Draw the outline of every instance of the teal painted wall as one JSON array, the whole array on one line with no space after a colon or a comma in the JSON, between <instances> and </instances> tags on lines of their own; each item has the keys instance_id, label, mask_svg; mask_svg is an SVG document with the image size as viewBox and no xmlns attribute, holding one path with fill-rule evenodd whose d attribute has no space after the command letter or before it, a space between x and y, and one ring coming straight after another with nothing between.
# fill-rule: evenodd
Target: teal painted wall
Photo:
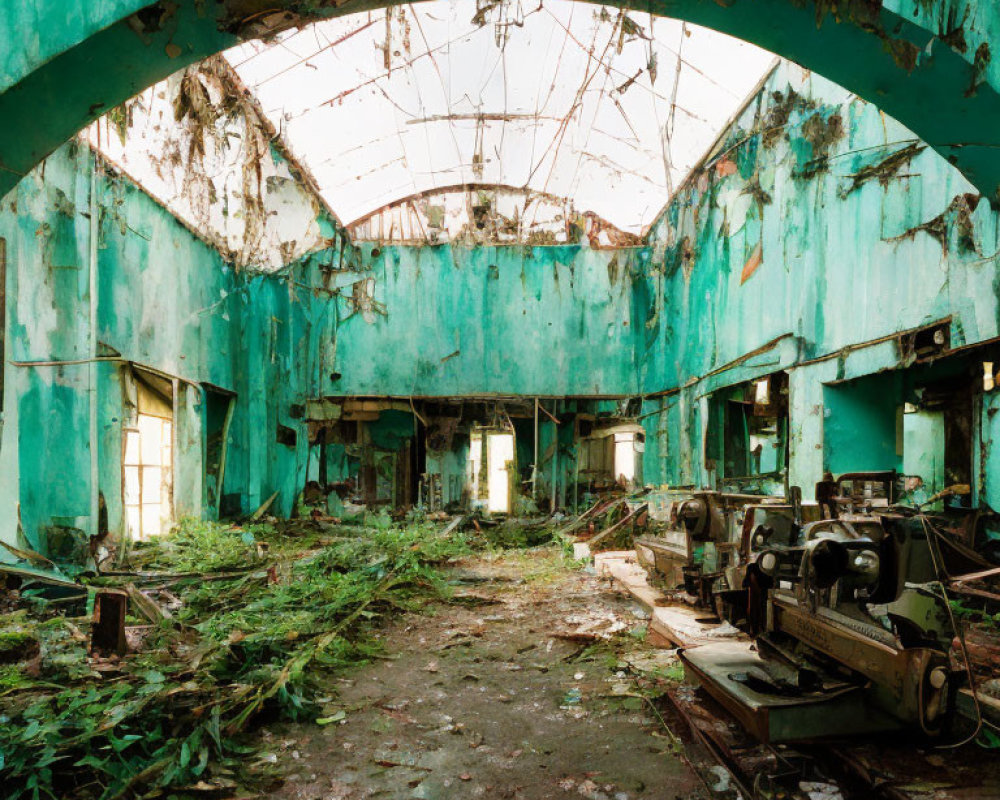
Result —
<instances>
[{"instance_id":1,"label":"teal painted wall","mask_svg":"<svg viewBox=\"0 0 1000 800\"><path fill-rule=\"evenodd\" d=\"M66 145L2 202L0 235L8 240L8 361L86 360L90 352L90 264L96 263L98 351L154 367L182 379L184 508L210 515L202 482L204 411L202 383L236 392L223 492L249 511L278 490L277 512L288 513L302 484L317 471L301 410L307 400L327 395L659 396L644 403L646 484L708 485L716 478L704 453L713 392L783 368L789 372L789 480L809 490L825 469L854 470L889 459L888 443L852 451L851 440L864 433L856 396L844 401L848 381L903 367L894 335L948 317L953 348L1000 337L1000 218L956 170L877 109L822 79L785 63L777 69L666 209L644 247L612 252L581 247L411 247L343 244L312 254L273 276L238 272L129 181L99 171L94 194L96 238L91 235L93 161L87 149ZM90 385L96 385L98 483L108 502L112 526L120 516L121 375L116 362L40 367L7 366L3 432L0 436L0 534L12 542L18 502L29 544L51 523L90 528ZM995 397L982 397L977 486L984 501L996 502ZM569 487L575 466L569 421L552 448L552 424L541 425L539 484L547 489L555 456L559 484ZM277 443L279 425L296 431L295 444ZM344 455L331 449L330 458L342 472Z\"/></svg>"},{"instance_id":2,"label":"teal painted wall","mask_svg":"<svg viewBox=\"0 0 1000 800\"><path fill-rule=\"evenodd\" d=\"M218 387L236 394L222 494L236 494L240 507L251 510L275 491L281 491L274 510L287 514L305 479L308 445L305 423L294 410L315 392L328 319L314 303L312 294L286 275L266 276L234 272L219 255L132 183L98 164L87 147L74 143L64 146L5 198L0 213L0 234L7 242L7 335L3 424L0 445L0 537L15 542L18 506L28 546L47 551L45 531L55 523L93 534L90 439L92 380L96 399L97 486L108 504L109 529L117 532L122 524L122 361L136 362L179 378L175 502L179 512L212 516L204 478L207 388ZM98 356L114 359L91 366L90 265L96 269L96 335ZM276 436L279 423L297 430L296 445L278 444ZM72 362L53 366L16 366L16 362Z\"/></svg>"},{"instance_id":3,"label":"teal painted wall","mask_svg":"<svg viewBox=\"0 0 1000 800\"><path fill-rule=\"evenodd\" d=\"M319 471L302 411L307 400L325 395L628 395L640 391L634 360L633 276L644 273L650 250L597 251L581 246L483 249L333 246L273 274L238 272L141 189L94 158L87 147L75 142L61 148L6 198L0 213L0 234L8 243L8 344L3 432L0 447L0 503L7 511L0 536L15 542L17 505L28 545L46 552L49 527L59 524L93 534L91 514L95 489L104 495L112 532L123 526L121 457L124 413L124 362L134 362L178 378L175 505L179 513L213 516L216 495L250 512L277 490L276 512L288 514L302 485ZM235 394L223 490L209 493L205 477L208 412L204 391L218 388ZM551 422L541 423L539 487L550 485L554 457L562 486L569 484L573 463L551 454ZM91 366L90 265L96 269L96 336L98 356L114 359ZM96 388L96 484L91 484L91 381ZM448 476L465 474L464 447L440 465ZM344 473L343 453L330 447L331 480ZM295 430L295 444L277 442L278 426Z\"/></svg>"},{"instance_id":4,"label":"teal painted wall","mask_svg":"<svg viewBox=\"0 0 1000 800\"><path fill-rule=\"evenodd\" d=\"M830 384L823 388L824 412L823 429L824 433L825 467L835 475L853 471L875 471L902 470L898 424L902 400L900 374L889 372L866 377L840 384Z\"/></svg>"},{"instance_id":5,"label":"teal painted wall","mask_svg":"<svg viewBox=\"0 0 1000 800\"><path fill-rule=\"evenodd\" d=\"M896 122L840 87L784 62L768 79L699 168L679 190L652 231L650 269L645 276L650 338L636 356L645 392L672 391L665 413L672 455L665 459L646 455L648 483L710 483L703 453L706 400L713 391L781 369L790 369L790 477L809 492L824 470L824 423L828 412L823 384L902 367L899 349L891 339L896 333L950 317L952 347L986 341L1000 334L999 216L957 171ZM658 414L646 423L652 439L663 424ZM851 459L834 451L834 466L846 468ZM850 430L837 431L834 418L830 442L851 434Z\"/></svg>"},{"instance_id":6,"label":"teal painted wall","mask_svg":"<svg viewBox=\"0 0 1000 800\"><path fill-rule=\"evenodd\" d=\"M370 243L360 246L344 264L325 251L307 258L302 267L320 277L330 299L327 312L336 330L335 353L325 358L320 392L332 395L567 395L635 395L641 390L633 356L636 338L644 338L643 319L634 318L634 276L646 273L650 250L643 248L615 251L593 250L584 246L519 247L515 246L465 248L459 245L378 247ZM357 300L370 280L371 299Z\"/></svg>"}]
</instances>

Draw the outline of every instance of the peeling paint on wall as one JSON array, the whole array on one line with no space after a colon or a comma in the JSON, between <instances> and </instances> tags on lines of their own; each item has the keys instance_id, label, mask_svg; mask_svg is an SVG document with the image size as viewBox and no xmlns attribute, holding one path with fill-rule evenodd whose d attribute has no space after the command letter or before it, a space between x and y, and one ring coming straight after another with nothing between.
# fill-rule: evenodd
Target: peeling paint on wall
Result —
<instances>
[{"instance_id":1,"label":"peeling paint on wall","mask_svg":"<svg viewBox=\"0 0 1000 800\"><path fill-rule=\"evenodd\" d=\"M771 77L672 201L649 238L653 258L644 282L652 289L659 286L658 263L668 280L654 292L663 331L637 355L645 392L671 394L646 427L652 442L660 427L667 430L672 452L647 455L646 475L655 481L700 484L707 478L702 424L697 421L698 402L721 388L779 370L790 370L790 479L808 490L824 470L823 383L907 366L898 349L884 345L896 333L948 317L953 345L988 341L1000 334L997 286L1000 279L1000 218L956 171L899 124L817 76L783 64ZM757 186L767 184L770 203L756 202Z\"/></svg>"}]
</instances>

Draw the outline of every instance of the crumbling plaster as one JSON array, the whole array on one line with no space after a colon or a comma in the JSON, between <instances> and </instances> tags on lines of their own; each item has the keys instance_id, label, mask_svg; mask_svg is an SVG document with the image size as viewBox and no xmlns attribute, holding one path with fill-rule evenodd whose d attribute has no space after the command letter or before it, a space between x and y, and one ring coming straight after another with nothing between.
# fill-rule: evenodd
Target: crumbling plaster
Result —
<instances>
[{"instance_id":1,"label":"crumbling plaster","mask_svg":"<svg viewBox=\"0 0 1000 800\"><path fill-rule=\"evenodd\" d=\"M8 325L3 437L0 447L0 537L15 542L18 506L28 543L44 551L43 531L54 523L92 532L91 501L97 488L107 499L111 530L121 525L122 371L127 361L150 367L179 380L178 484L174 493L179 512L211 516L204 479L204 391L215 386L238 394L231 428L226 484L247 507L281 489L277 509L287 513L302 482L308 445L302 435L293 449L259 433L289 422L291 407L305 402L324 321L312 326L311 294L288 280L237 269L153 199L79 142L62 147L4 200L0 213L0 234L8 243ZM97 371L92 384L90 266L95 268ZM91 386L96 387L97 474L91 478Z\"/></svg>"},{"instance_id":2,"label":"crumbling plaster","mask_svg":"<svg viewBox=\"0 0 1000 800\"><path fill-rule=\"evenodd\" d=\"M328 306L337 330L335 359L319 388L324 394L463 395L513 394L550 396L639 394L640 388L631 355L635 333L631 312L632 273L642 272L650 252L645 248L595 250L579 245L541 247L379 246L368 243L359 248L363 272L327 272L329 284L343 287ZM371 279L375 311L359 311L351 285ZM321 274L329 259L322 251L309 257ZM328 372L342 376L331 381Z\"/></svg>"},{"instance_id":3,"label":"crumbling plaster","mask_svg":"<svg viewBox=\"0 0 1000 800\"><path fill-rule=\"evenodd\" d=\"M238 393L225 488L247 509L279 490L278 510L286 514L307 475L310 447L295 407L323 394L647 394L645 477L649 483L704 483L709 474L703 458L708 396L712 391L780 369L790 369L791 482L810 488L824 468L822 383L899 367L893 334L950 316L953 344L971 344L998 336L998 214L969 180L898 122L840 87L787 63L772 74L704 163L671 199L647 246L615 252L578 248L354 246L335 234L330 247L305 255L274 275L240 272L145 193L95 162L86 147L68 146L38 168L3 202L0 231L8 240L8 354L0 500L8 510L20 500L26 532L34 536L52 519L85 519L90 506L89 367L79 364L50 367L15 366L11 361L87 359L89 352L89 263L98 261L97 340L117 358L150 364L197 387L206 382ZM100 485L118 486L117 359L99 364ZM984 409L984 469L995 475L994 403ZM992 30L993 14L971 4L977 30ZM274 441L278 424L298 431L294 447ZM195 480L189 510L211 515ZM998 502L997 480L988 478L983 499ZM99 208L96 240L91 231L91 197ZM981 97L994 68L984 61ZM7 541L16 515L2 514ZM192 394L187 414L204 413Z\"/></svg>"},{"instance_id":4,"label":"crumbling plaster","mask_svg":"<svg viewBox=\"0 0 1000 800\"><path fill-rule=\"evenodd\" d=\"M327 238L339 225L333 213L323 204L304 166L293 156L229 64L218 55L179 72L158 83L105 115L80 134L98 151L216 248L238 269L279 270L289 262L327 244Z\"/></svg>"}]
</instances>

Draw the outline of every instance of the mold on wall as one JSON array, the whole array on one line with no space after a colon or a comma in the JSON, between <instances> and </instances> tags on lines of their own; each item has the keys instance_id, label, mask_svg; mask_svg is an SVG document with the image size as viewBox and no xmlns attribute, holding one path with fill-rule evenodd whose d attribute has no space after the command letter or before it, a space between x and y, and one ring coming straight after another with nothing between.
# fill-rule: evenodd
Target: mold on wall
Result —
<instances>
[{"instance_id":1,"label":"mold on wall","mask_svg":"<svg viewBox=\"0 0 1000 800\"><path fill-rule=\"evenodd\" d=\"M236 269L277 270L305 254L328 244L326 238L337 225L333 212L324 205L306 168L293 156L228 62L221 56L213 56L150 87L99 119L80 134L100 153L165 205L167 209L219 250Z\"/></svg>"},{"instance_id":2,"label":"mold on wall","mask_svg":"<svg viewBox=\"0 0 1000 800\"><path fill-rule=\"evenodd\" d=\"M850 448L863 420L860 395L846 395L852 381L914 366L902 342L913 330L939 324L947 328L947 349L969 348L1000 338L998 214L952 166L879 110L830 83L786 62L777 68L667 206L644 246L624 248L351 244L331 217L315 205L319 248L296 257L290 249L280 270L237 269L237 253L187 225L77 140L58 151L4 199L0 220L8 261L4 424L0 437L0 537L16 542L18 505L26 543L44 550L50 529L93 532L97 497L103 494L111 527L122 527L120 455L127 365L152 367L176 383L180 509L195 514L253 510L277 491L276 512L289 513L301 488L319 472L304 407L330 397L543 397L561 419L575 398L646 398L636 415L646 429L643 471L646 484L708 485L717 477L706 449L713 434L713 393L780 371L787 372L789 482L809 490L824 472L889 462L888 440L864 459ZM544 492L554 471L566 505L576 463L573 424L541 423L536 484ZM223 485L208 487L208 391L234 395ZM986 503L996 499L995 397L980 396L977 490ZM349 469L349 448L339 444L327 450L328 476ZM451 476L464 469L460 450L427 458ZM888 405L877 428L887 432Z\"/></svg>"},{"instance_id":3,"label":"mold on wall","mask_svg":"<svg viewBox=\"0 0 1000 800\"><path fill-rule=\"evenodd\" d=\"M318 252L307 259L322 275L330 300L327 311L336 328L336 351L319 389L323 394L430 395L628 395L640 392L633 359L634 338L643 336L644 317L637 326L632 308L632 275L641 273L649 256L648 249L596 250L581 245L542 247L381 246L366 243L359 248L357 266L335 264L329 254Z\"/></svg>"}]
</instances>

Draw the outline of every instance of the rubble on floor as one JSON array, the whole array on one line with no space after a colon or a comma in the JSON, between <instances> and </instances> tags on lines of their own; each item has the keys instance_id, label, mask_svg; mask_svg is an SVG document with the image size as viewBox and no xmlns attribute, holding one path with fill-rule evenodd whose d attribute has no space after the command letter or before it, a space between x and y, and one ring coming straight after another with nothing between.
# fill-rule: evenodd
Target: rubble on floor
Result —
<instances>
[{"instance_id":1,"label":"rubble on floor","mask_svg":"<svg viewBox=\"0 0 1000 800\"><path fill-rule=\"evenodd\" d=\"M649 506L643 500L644 491L629 495L619 492L611 492L600 497L582 512L560 528L556 533L573 548L574 559L586 559L597 551L632 546L632 540L637 529L645 528L649 522Z\"/></svg>"},{"instance_id":2,"label":"rubble on floor","mask_svg":"<svg viewBox=\"0 0 1000 800\"><path fill-rule=\"evenodd\" d=\"M669 797L706 798L703 785L687 763L683 750L661 718L663 692L681 678L676 655L668 651L650 651L645 641L645 624L634 617L634 604L568 558L557 546L471 555L461 560L448 576L479 599L477 604L438 604L436 614L402 615L382 632L393 658L377 660L335 678L327 712L338 717L338 723L318 729L288 723L266 728L261 735L279 762L289 766L287 782L271 796L275 800L390 798L482 798L628 800Z\"/></svg>"},{"instance_id":3,"label":"rubble on floor","mask_svg":"<svg viewBox=\"0 0 1000 800\"><path fill-rule=\"evenodd\" d=\"M513 744L500 754L482 735L498 704L530 713L520 693L546 691L555 705L544 713L563 726L607 716L607 703L619 703L689 769L690 796L748 797L737 767L726 766L726 749L740 753L750 773L771 777L792 755L754 742L699 690L686 686L677 648L749 644L746 635L683 590L651 586L634 550L606 550L580 561L575 547L605 533L601 547L626 545L649 524L642 496L601 499L577 517L505 518L473 514L393 515L361 509L352 521L315 514L280 521L262 512L241 525L182 521L169 536L136 545L112 569L71 577L24 552L21 564L0 566L7 589L0 591L0 765L6 798L71 797L87 800L140 797L298 797L296 786L310 786L324 747L343 737L345 765L364 751L370 781L400 787L400 797L449 796L459 785L486 797L498 784L493 767L521 768ZM954 594L950 609L962 627L983 713L1000 704L1000 617L987 575L966 574L964 591ZM609 742L591 770L565 771L524 797L572 794L596 798L639 797L608 765ZM384 681L407 672L402 692L433 687L427 697L397 697L384 685L374 706L349 688L364 664ZM840 790L827 761L798 773L790 798L835 798ZM428 709L445 714L432 728L464 737L472 756L426 749ZM492 691L475 730L453 710L452 693ZM332 777L317 797L364 798L356 765ZM835 755L856 765L872 760L862 749L841 748ZM968 784L968 749L946 763ZM977 742L986 749L1000 745L990 726L982 725ZM370 737L347 736L360 718L370 727ZM896 758L909 759L913 745L899 745ZM414 740L388 731L425 731ZM572 736L604 738L582 729Z\"/></svg>"},{"instance_id":4,"label":"rubble on floor","mask_svg":"<svg viewBox=\"0 0 1000 800\"><path fill-rule=\"evenodd\" d=\"M243 526L183 520L172 534L150 543L137 543L120 567L72 581L13 567L0 573L6 581L0 625L0 752L5 800L26 797L120 798L170 791L227 796L272 785L276 777L273 764L246 747L246 731L260 718L332 722L317 695L318 677L379 655L377 633L384 620L450 594L440 566L470 553L547 538L542 526L522 528L513 523L489 529L423 520L395 526L386 514L364 515L356 525L310 518L282 522L261 516Z\"/></svg>"}]
</instances>

